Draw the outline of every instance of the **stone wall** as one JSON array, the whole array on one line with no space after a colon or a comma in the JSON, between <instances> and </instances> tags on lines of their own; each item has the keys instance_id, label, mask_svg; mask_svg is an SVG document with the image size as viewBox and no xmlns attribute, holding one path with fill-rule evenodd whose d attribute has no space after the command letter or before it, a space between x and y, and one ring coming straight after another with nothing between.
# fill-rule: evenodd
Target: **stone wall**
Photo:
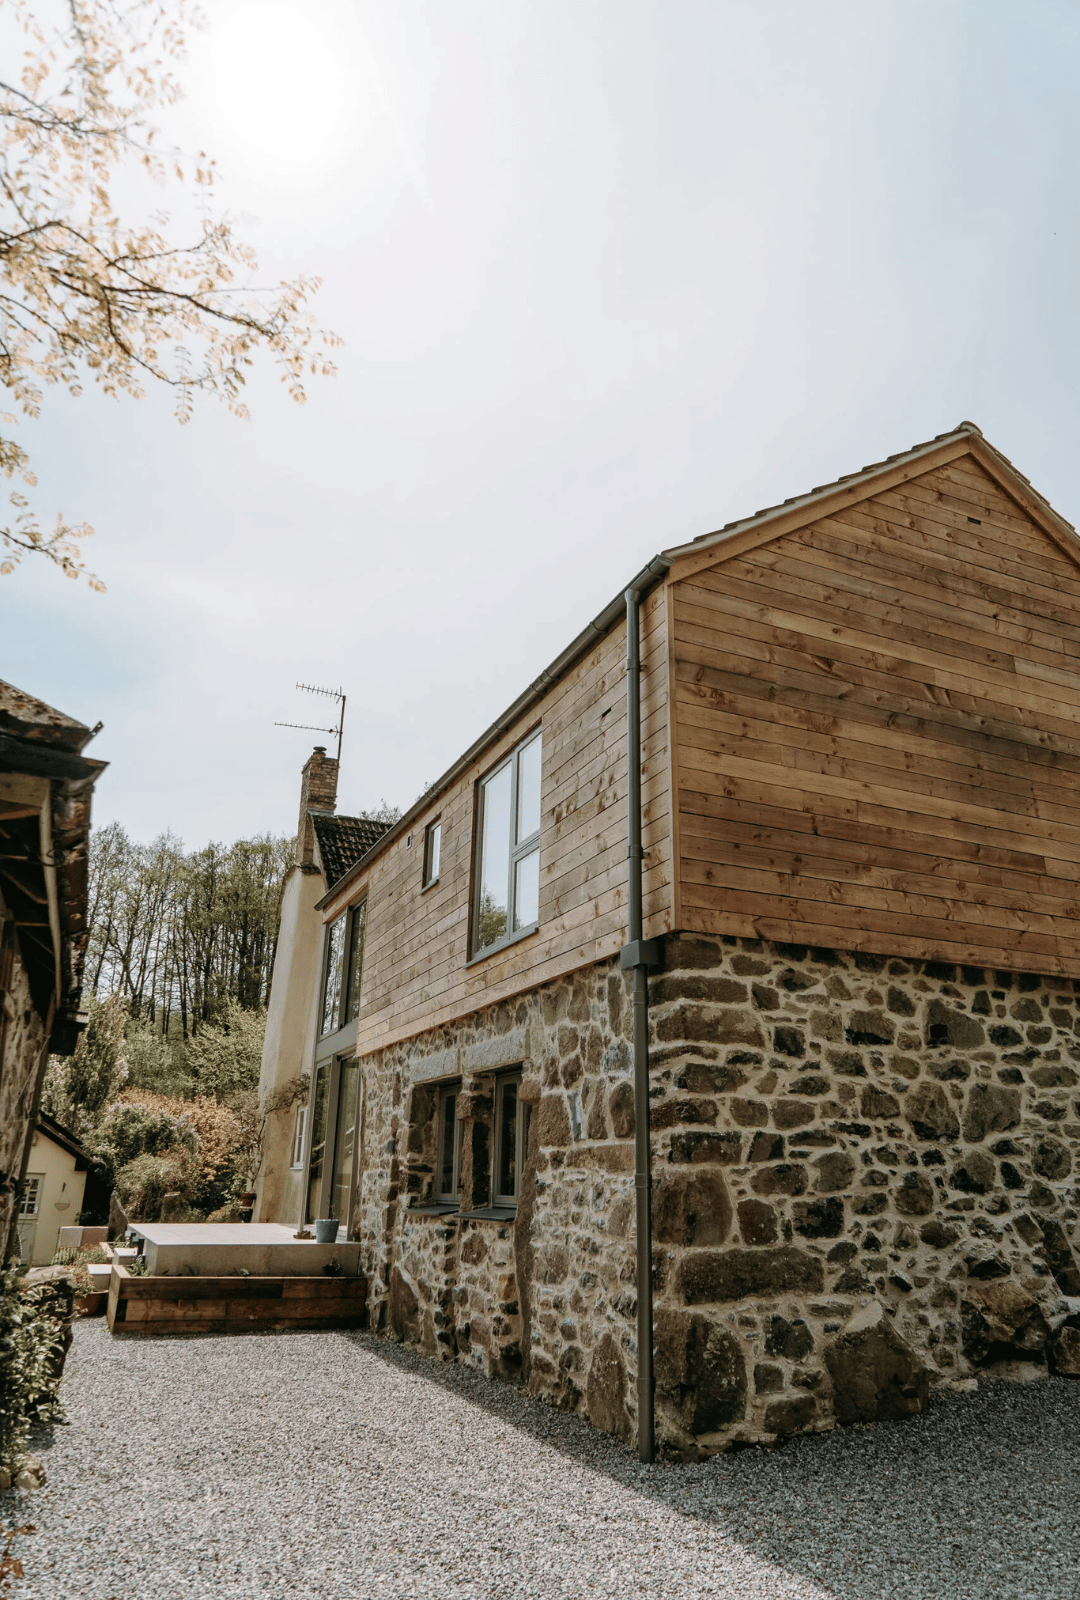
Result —
<instances>
[{"instance_id":1,"label":"stone wall","mask_svg":"<svg viewBox=\"0 0 1080 1600\"><path fill-rule=\"evenodd\" d=\"M1073 1252L1080 1145L1080 983L745 940L668 937L664 970L651 979L654 1260L658 1437L673 1451L699 1456L740 1442L920 1410L930 1384L964 1381L979 1368L1031 1375L1050 1366L1080 1372L1080 1275ZM374 1323L437 1354L510 1378L624 1438L635 1429L633 1118L628 982L616 966L606 963L364 1061L363 1169L353 1231L364 1241ZM476 1188L490 1116L492 1070L520 1062L533 1111L521 1200L514 1220L416 1214L431 1194L436 1083L461 1076L465 1145L463 1208L486 1203Z\"/></svg>"},{"instance_id":2,"label":"stone wall","mask_svg":"<svg viewBox=\"0 0 1080 1600\"><path fill-rule=\"evenodd\" d=\"M30 1122L46 1038L44 1022L34 1008L29 983L10 924L0 921L0 1108L0 1258L3 1254L15 1219L15 1192L30 1131Z\"/></svg>"}]
</instances>

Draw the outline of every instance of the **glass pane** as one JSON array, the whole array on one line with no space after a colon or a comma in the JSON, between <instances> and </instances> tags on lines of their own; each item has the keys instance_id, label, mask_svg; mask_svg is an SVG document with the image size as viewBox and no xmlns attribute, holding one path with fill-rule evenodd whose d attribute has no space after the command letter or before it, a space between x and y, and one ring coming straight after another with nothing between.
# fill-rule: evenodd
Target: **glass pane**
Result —
<instances>
[{"instance_id":1,"label":"glass pane","mask_svg":"<svg viewBox=\"0 0 1080 1600\"><path fill-rule=\"evenodd\" d=\"M514 931L538 922L539 886L539 849L517 862L515 870Z\"/></svg>"},{"instance_id":2,"label":"glass pane","mask_svg":"<svg viewBox=\"0 0 1080 1600\"><path fill-rule=\"evenodd\" d=\"M507 932L507 902L509 873L511 765L507 765L485 782L482 788L482 832L479 900L476 948L481 951L503 939Z\"/></svg>"},{"instance_id":3,"label":"glass pane","mask_svg":"<svg viewBox=\"0 0 1080 1600\"><path fill-rule=\"evenodd\" d=\"M344 935L346 918L342 915L330 927L321 1033L324 1035L337 1028L341 993Z\"/></svg>"},{"instance_id":4,"label":"glass pane","mask_svg":"<svg viewBox=\"0 0 1080 1600\"><path fill-rule=\"evenodd\" d=\"M440 867L441 823L435 823L430 830L429 844L428 869L426 875L426 881L431 882L439 878Z\"/></svg>"},{"instance_id":5,"label":"glass pane","mask_svg":"<svg viewBox=\"0 0 1080 1600\"><path fill-rule=\"evenodd\" d=\"M520 844L539 830L540 822L541 776L541 739L539 735L520 751L518 758L519 767L517 809L517 828L515 842Z\"/></svg>"},{"instance_id":6,"label":"glass pane","mask_svg":"<svg viewBox=\"0 0 1080 1600\"><path fill-rule=\"evenodd\" d=\"M496 1190L497 1199L506 1199L516 1197L517 1169L517 1082L512 1080L503 1083L500 1087L498 1102L498 1160Z\"/></svg>"},{"instance_id":7,"label":"glass pane","mask_svg":"<svg viewBox=\"0 0 1080 1600\"><path fill-rule=\"evenodd\" d=\"M455 1199L454 1164L456 1133L456 1092L445 1092L442 1098L440 1137L439 1168L437 1176L437 1192L440 1198Z\"/></svg>"},{"instance_id":8,"label":"glass pane","mask_svg":"<svg viewBox=\"0 0 1080 1600\"><path fill-rule=\"evenodd\" d=\"M340 1062L338 1109L336 1120L333 1179L330 1215L338 1218L343 1224L348 1225L352 1170L355 1150L359 1076L359 1062L355 1060Z\"/></svg>"},{"instance_id":9,"label":"glass pane","mask_svg":"<svg viewBox=\"0 0 1080 1600\"><path fill-rule=\"evenodd\" d=\"M316 1208L320 1205L327 1122L327 1112L329 1081L331 1066L327 1063L318 1069L311 1111L312 1119L311 1150L306 1221L311 1221L321 1214Z\"/></svg>"},{"instance_id":10,"label":"glass pane","mask_svg":"<svg viewBox=\"0 0 1080 1600\"><path fill-rule=\"evenodd\" d=\"M353 910L347 999L345 1020L350 1021L356 1018L359 1011L366 917L366 903Z\"/></svg>"}]
</instances>

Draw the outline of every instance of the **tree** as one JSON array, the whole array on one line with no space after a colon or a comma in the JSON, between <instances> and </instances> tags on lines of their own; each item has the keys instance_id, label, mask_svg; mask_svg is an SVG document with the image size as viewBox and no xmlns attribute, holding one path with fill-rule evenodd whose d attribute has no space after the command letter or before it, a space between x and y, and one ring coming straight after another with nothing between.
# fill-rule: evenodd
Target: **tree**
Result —
<instances>
[{"instance_id":1,"label":"tree","mask_svg":"<svg viewBox=\"0 0 1080 1600\"><path fill-rule=\"evenodd\" d=\"M103 1000L91 997L88 1008L89 1019L71 1058L50 1057L41 1100L44 1109L79 1137L94 1125L108 1103L115 1097L128 1075L127 1051L125 1033L129 1007L121 994L113 994Z\"/></svg>"},{"instance_id":2,"label":"tree","mask_svg":"<svg viewBox=\"0 0 1080 1600\"><path fill-rule=\"evenodd\" d=\"M258 347L270 350L293 400L303 401L305 375L335 370L326 353L337 337L315 328L306 306L319 280L302 276L269 294L249 288L257 260L236 237L229 217L213 215L214 163L203 154L189 162L175 149L159 152L151 112L181 97L169 63L184 59L186 30L202 22L190 0L0 0L0 16L20 27L28 45L19 81L0 83L0 381L25 415L38 416L45 386L61 384L77 395L87 370L108 395L141 397L147 378L174 388L179 421L189 420L196 391L211 393L242 417L245 374ZM14 517L0 532L0 574L12 573L26 553L42 554L71 578L83 573L98 590L104 586L86 570L79 545L94 530L57 519L51 533L42 529L24 493L10 494ZM198 218L184 244L171 240L167 215L140 222L118 216L109 191L123 169L134 163L160 186L168 180L191 192ZM12 438L0 438L0 472L34 486L27 452Z\"/></svg>"}]
</instances>

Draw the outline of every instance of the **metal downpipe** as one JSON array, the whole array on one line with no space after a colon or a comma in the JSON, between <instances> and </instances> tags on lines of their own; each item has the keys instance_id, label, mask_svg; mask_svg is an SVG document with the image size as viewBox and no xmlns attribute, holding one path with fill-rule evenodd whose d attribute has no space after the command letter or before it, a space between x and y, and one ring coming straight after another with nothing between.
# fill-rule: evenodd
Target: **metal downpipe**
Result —
<instances>
[{"instance_id":1,"label":"metal downpipe","mask_svg":"<svg viewBox=\"0 0 1080 1600\"><path fill-rule=\"evenodd\" d=\"M655 1457L653 1311L652 1280L651 1161L649 1081L647 954L642 942L643 917L641 795L640 674L641 669L639 632L641 589L636 585L626 589L627 653L628 866L628 944L622 953L622 965L633 969L635 1156L637 1333L638 1371L638 1448L640 1461L651 1464Z\"/></svg>"}]
</instances>

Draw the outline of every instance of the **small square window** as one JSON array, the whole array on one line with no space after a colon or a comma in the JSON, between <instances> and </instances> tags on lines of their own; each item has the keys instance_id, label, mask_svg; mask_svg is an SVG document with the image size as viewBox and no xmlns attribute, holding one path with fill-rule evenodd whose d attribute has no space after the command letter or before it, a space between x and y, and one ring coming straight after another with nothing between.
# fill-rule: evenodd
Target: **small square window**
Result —
<instances>
[{"instance_id":1,"label":"small square window","mask_svg":"<svg viewBox=\"0 0 1080 1600\"><path fill-rule=\"evenodd\" d=\"M441 820L436 820L427 826L425 836L423 879L423 888L427 888L438 881L440 873L441 835Z\"/></svg>"},{"instance_id":2,"label":"small square window","mask_svg":"<svg viewBox=\"0 0 1080 1600\"><path fill-rule=\"evenodd\" d=\"M439 1094L437 1140L434 1198L441 1203L459 1204L462 1142L463 1128L457 1117L457 1109L460 1084L454 1083L442 1087Z\"/></svg>"}]
</instances>

